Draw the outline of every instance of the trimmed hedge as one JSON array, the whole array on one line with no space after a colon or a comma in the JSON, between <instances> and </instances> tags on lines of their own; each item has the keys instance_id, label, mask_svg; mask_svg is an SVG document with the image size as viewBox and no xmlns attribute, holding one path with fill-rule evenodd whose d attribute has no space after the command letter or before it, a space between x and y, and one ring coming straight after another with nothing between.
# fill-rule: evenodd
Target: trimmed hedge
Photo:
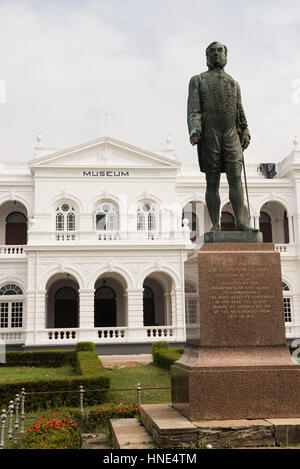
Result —
<instances>
[{"instance_id":1,"label":"trimmed hedge","mask_svg":"<svg viewBox=\"0 0 300 469\"><path fill-rule=\"evenodd\" d=\"M74 352L75 356L71 361L77 374L73 376L51 378L19 380L11 381L4 383L0 383L0 402L3 408L7 407L10 400L14 399L15 394L19 393L24 386L26 393L35 392L39 392L44 394L26 395L25 402L25 407L26 411L41 408L49 409L48 408L68 406L69 407L78 407L80 400L79 392L68 392L71 391L79 391L82 384L84 391L84 404L90 406L105 402L109 395L106 391L98 392L88 392L88 390L105 389L110 389L110 376L108 371L104 368L102 363L98 358L95 352ZM42 352L46 355L47 353L52 354L54 352ZM24 355L32 352L22 352ZM54 391L61 391L55 394ZM23 366L23 362L18 365ZM42 365L45 366L45 360Z\"/></svg>"},{"instance_id":2,"label":"trimmed hedge","mask_svg":"<svg viewBox=\"0 0 300 469\"><path fill-rule=\"evenodd\" d=\"M75 366L76 362L76 351L71 351L56 350L52 351L34 351L18 352L16 351L6 352L6 363L0 363L0 366L18 367L20 366L37 367L54 368L61 367L67 365Z\"/></svg>"},{"instance_id":3,"label":"trimmed hedge","mask_svg":"<svg viewBox=\"0 0 300 469\"><path fill-rule=\"evenodd\" d=\"M152 345L152 356L154 365L162 368L169 369L174 362L180 358L183 352L183 348L177 348L173 349L169 348L169 342L153 342Z\"/></svg>"},{"instance_id":4,"label":"trimmed hedge","mask_svg":"<svg viewBox=\"0 0 300 469\"><path fill-rule=\"evenodd\" d=\"M91 342L78 342L76 345L76 350L77 352L84 351L90 351L95 352L95 344Z\"/></svg>"}]
</instances>

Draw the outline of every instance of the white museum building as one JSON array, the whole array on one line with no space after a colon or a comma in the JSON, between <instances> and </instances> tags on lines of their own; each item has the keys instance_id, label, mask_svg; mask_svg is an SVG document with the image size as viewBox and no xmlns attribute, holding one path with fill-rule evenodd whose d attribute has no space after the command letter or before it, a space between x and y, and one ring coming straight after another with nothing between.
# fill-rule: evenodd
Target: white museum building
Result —
<instances>
[{"instance_id":1,"label":"white museum building","mask_svg":"<svg viewBox=\"0 0 300 469\"><path fill-rule=\"evenodd\" d=\"M0 162L0 339L8 345L28 348L73 345L79 341L90 341L111 351L146 345L158 340L164 340L176 345L185 343L187 329L197 327L197 282L185 272L184 263L200 248L204 233L211 228L205 202L205 175L200 173L195 157L195 165L183 164L175 154L170 136L167 141L165 150L158 152L148 151L109 137L104 137L62 149L46 148L38 135L34 157L29 163ZM288 342L300 336L300 148L296 138L291 153L275 165L246 164L250 205L250 224L262 230L264 242L273 242L281 257L284 302L282 308ZM233 230L234 219L229 201L226 177L221 176L222 230Z\"/></svg>"}]
</instances>

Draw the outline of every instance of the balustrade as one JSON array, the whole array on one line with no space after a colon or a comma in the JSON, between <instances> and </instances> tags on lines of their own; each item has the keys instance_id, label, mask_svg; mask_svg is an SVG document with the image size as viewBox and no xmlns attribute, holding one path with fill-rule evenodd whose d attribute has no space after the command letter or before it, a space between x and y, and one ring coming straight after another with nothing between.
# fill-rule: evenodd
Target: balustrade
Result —
<instances>
[{"instance_id":1,"label":"balustrade","mask_svg":"<svg viewBox=\"0 0 300 469\"><path fill-rule=\"evenodd\" d=\"M126 329L124 328L105 328L101 329L98 329L97 333L99 339L115 340L120 341L127 338L126 335Z\"/></svg>"},{"instance_id":2,"label":"balustrade","mask_svg":"<svg viewBox=\"0 0 300 469\"><path fill-rule=\"evenodd\" d=\"M70 231L68 232L60 232L60 231L55 233L55 237L56 241L64 242L75 241L78 239L78 233Z\"/></svg>"},{"instance_id":3,"label":"balustrade","mask_svg":"<svg viewBox=\"0 0 300 469\"><path fill-rule=\"evenodd\" d=\"M121 239L120 236L120 232L116 230L112 231L105 230L101 231L97 231L97 237L99 241L104 241L109 240L107 241L113 240L117 240Z\"/></svg>"},{"instance_id":4,"label":"balustrade","mask_svg":"<svg viewBox=\"0 0 300 469\"><path fill-rule=\"evenodd\" d=\"M9 342L16 343L20 343L24 342L25 338L25 334L24 330L23 332L17 331L19 332L13 331L4 331L0 329L0 340L6 342L11 343Z\"/></svg>"},{"instance_id":5,"label":"balustrade","mask_svg":"<svg viewBox=\"0 0 300 469\"><path fill-rule=\"evenodd\" d=\"M4 246L0 246L0 256L21 256L25 255L24 251L23 246L15 245L2 245Z\"/></svg>"},{"instance_id":6,"label":"balustrade","mask_svg":"<svg viewBox=\"0 0 300 469\"><path fill-rule=\"evenodd\" d=\"M53 341L60 340L75 340L77 337L77 331L73 330L53 330L48 332L48 336L49 340Z\"/></svg>"},{"instance_id":7,"label":"balustrade","mask_svg":"<svg viewBox=\"0 0 300 469\"><path fill-rule=\"evenodd\" d=\"M147 328L146 333L147 331L147 337L160 338L162 338L173 337L174 333L173 328L161 326L162 327L159 327Z\"/></svg>"}]
</instances>

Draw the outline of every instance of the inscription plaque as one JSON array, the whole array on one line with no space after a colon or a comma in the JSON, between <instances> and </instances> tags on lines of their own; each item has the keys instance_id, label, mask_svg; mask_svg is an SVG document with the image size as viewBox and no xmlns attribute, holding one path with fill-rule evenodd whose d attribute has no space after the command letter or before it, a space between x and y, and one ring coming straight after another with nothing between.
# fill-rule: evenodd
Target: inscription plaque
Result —
<instances>
[{"instance_id":1,"label":"inscription plaque","mask_svg":"<svg viewBox=\"0 0 300 469\"><path fill-rule=\"evenodd\" d=\"M274 329L270 325L275 321L283 325L283 301L281 285L281 276L280 255L266 249L262 243L256 243L256 250L252 248L251 251L230 251L228 244L224 247L224 251L219 250L214 253L212 245L210 251L200 249L198 256L198 269L199 311L200 333L197 338L186 338L191 342L202 346L228 345L232 346L285 344L285 335L284 326Z\"/></svg>"}]
</instances>

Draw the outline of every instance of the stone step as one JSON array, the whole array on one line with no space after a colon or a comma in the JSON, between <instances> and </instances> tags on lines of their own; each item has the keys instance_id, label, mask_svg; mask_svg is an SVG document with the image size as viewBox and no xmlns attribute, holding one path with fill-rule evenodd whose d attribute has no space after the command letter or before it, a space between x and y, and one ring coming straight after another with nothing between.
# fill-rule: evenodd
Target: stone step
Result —
<instances>
[{"instance_id":1,"label":"stone step","mask_svg":"<svg viewBox=\"0 0 300 469\"><path fill-rule=\"evenodd\" d=\"M181 446L182 445L197 445L198 441L198 432L197 427L170 405L168 404L149 404L140 406L140 415L141 421L154 440L159 446L172 448Z\"/></svg>"},{"instance_id":2,"label":"stone step","mask_svg":"<svg viewBox=\"0 0 300 469\"><path fill-rule=\"evenodd\" d=\"M138 419L134 418L130 418L126 419L110 419L110 428L112 439L112 445L114 449L155 449L152 438L149 434L145 429Z\"/></svg>"},{"instance_id":3,"label":"stone step","mask_svg":"<svg viewBox=\"0 0 300 469\"><path fill-rule=\"evenodd\" d=\"M264 447L273 448L282 445L289 447L300 444L300 419L255 419L190 421L169 404L149 404L141 406L140 411L141 421L158 446L165 448L174 448L188 446L198 446L204 448L212 447L213 449L220 448L257 448Z\"/></svg>"}]
</instances>

